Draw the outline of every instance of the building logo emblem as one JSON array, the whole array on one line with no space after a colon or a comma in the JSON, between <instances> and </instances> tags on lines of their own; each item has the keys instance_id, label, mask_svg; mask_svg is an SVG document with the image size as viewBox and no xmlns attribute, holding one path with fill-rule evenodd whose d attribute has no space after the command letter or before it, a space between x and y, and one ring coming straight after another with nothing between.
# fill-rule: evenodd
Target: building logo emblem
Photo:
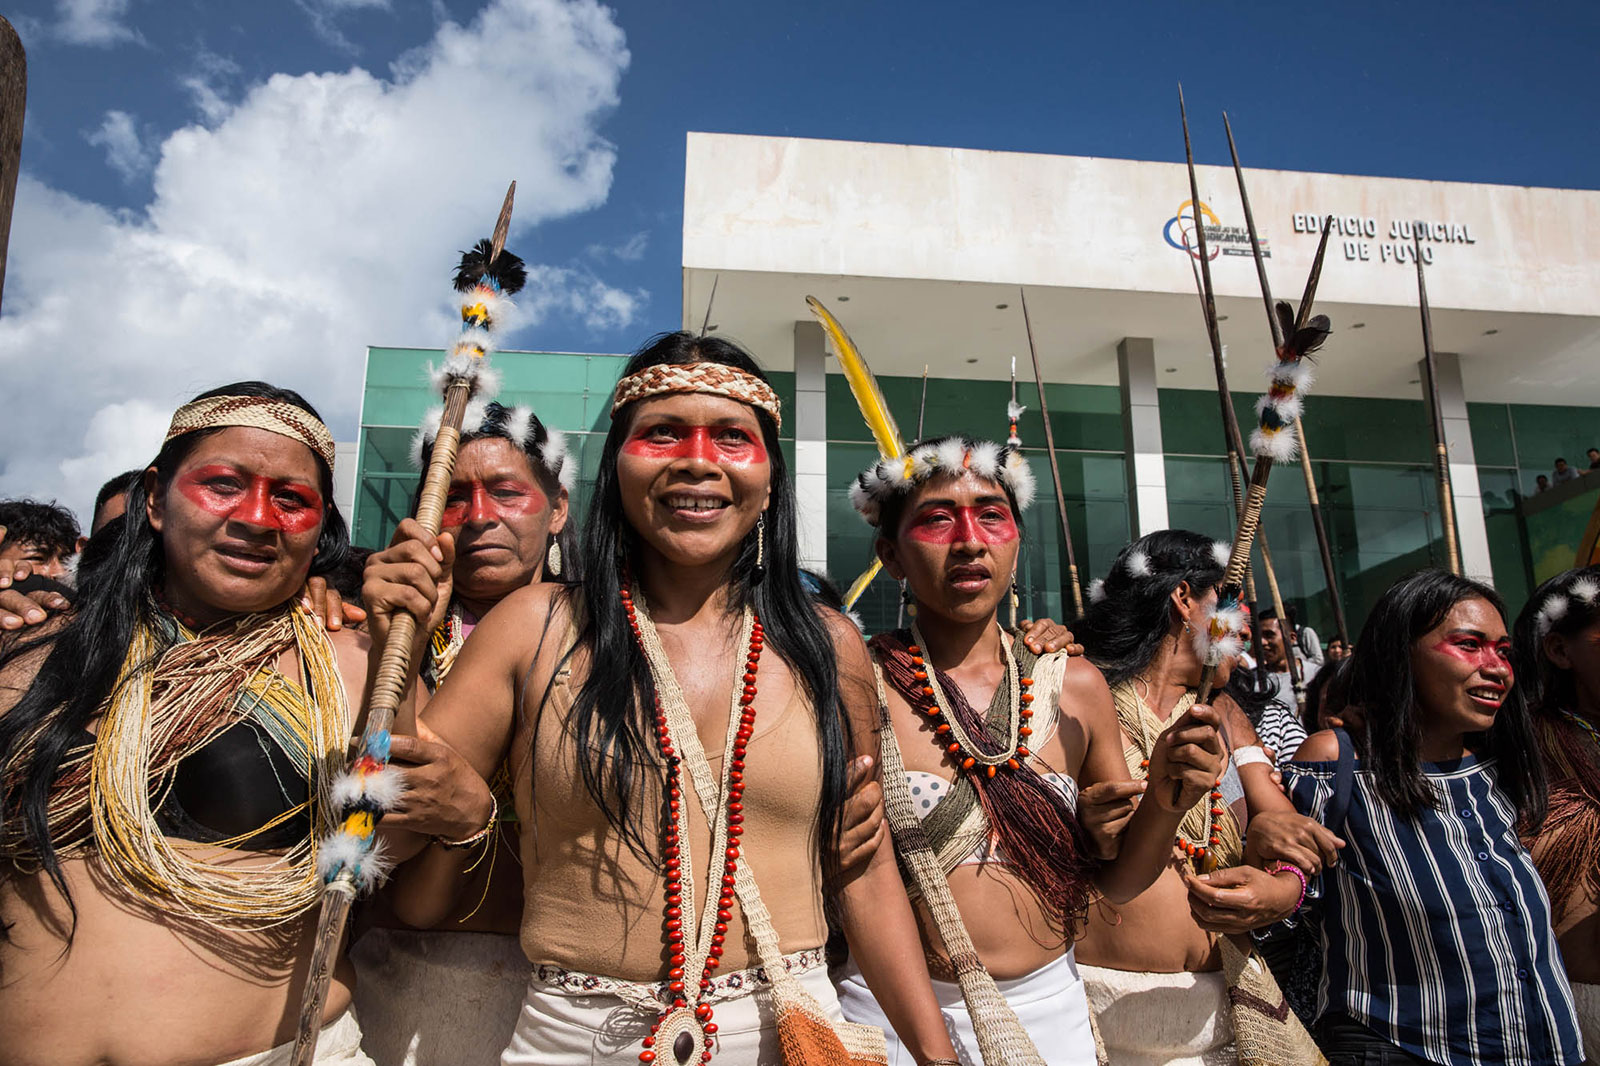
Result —
<instances>
[{"instance_id":1,"label":"building logo emblem","mask_svg":"<svg viewBox=\"0 0 1600 1066\"><path fill-rule=\"evenodd\" d=\"M1215 212L1203 201L1185 200L1178 207L1176 214L1165 223L1163 230L1164 241L1172 248L1190 255L1196 259L1200 259L1199 240L1196 230L1197 219L1203 220L1208 258L1214 261L1219 255L1240 256L1251 256L1249 232L1244 226L1224 226ZM1263 237L1259 240L1263 257L1271 258L1269 242Z\"/></svg>"}]
</instances>

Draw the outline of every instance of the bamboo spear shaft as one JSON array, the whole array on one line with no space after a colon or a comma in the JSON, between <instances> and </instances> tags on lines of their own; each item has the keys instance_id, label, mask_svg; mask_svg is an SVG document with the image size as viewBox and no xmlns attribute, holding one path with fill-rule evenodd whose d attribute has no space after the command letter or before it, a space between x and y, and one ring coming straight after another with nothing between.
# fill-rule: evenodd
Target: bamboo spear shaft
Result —
<instances>
[{"instance_id":1,"label":"bamboo spear shaft","mask_svg":"<svg viewBox=\"0 0 1600 1066\"><path fill-rule=\"evenodd\" d=\"M1075 618L1084 616L1084 605L1066 505L1063 493L1053 435L1053 429L1049 415L1041 366L1035 344L1024 290L1019 287L1020 299L1039 398L1040 411L1044 424L1047 450L1068 566L1067 589L1063 590L1064 605L1069 591Z\"/></svg>"},{"instance_id":2,"label":"bamboo spear shaft","mask_svg":"<svg viewBox=\"0 0 1600 1066\"><path fill-rule=\"evenodd\" d=\"M1295 429L1302 473L1306 488L1315 538L1338 637L1348 645L1347 627L1338 580L1308 449L1303 420L1296 419ZM1224 111L1224 123L1263 300L1275 347L1281 348L1286 340L1275 306L1249 199L1246 184L1228 117ZM1318 248L1294 322L1294 331L1298 332L1308 321L1319 281L1331 228L1325 219ZM1280 612L1280 629L1286 633L1287 619ZM1296 692L1303 706L1303 684Z\"/></svg>"},{"instance_id":3,"label":"bamboo spear shaft","mask_svg":"<svg viewBox=\"0 0 1600 1066\"><path fill-rule=\"evenodd\" d=\"M1420 237L1414 236L1414 258L1416 267L1424 354L1425 379L1431 415L1431 426L1434 439L1436 474L1448 565L1453 575L1462 576L1462 568L1456 524L1448 450L1438 392L1430 310L1420 249Z\"/></svg>"},{"instance_id":4,"label":"bamboo spear shaft","mask_svg":"<svg viewBox=\"0 0 1600 1066\"><path fill-rule=\"evenodd\" d=\"M20 160L26 104L27 64L24 47L14 27L4 17L0 17L0 292L3 292L7 259L7 253Z\"/></svg>"},{"instance_id":5,"label":"bamboo spear shaft","mask_svg":"<svg viewBox=\"0 0 1600 1066\"><path fill-rule=\"evenodd\" d=\"M358 893L357 868L346 862L325 884L312 957L303 994L290 1066L312 1066L328 994L352 904ZM388 735L410 680L413 643L419 622L415 616L403 611L393 614L377 668L360 749L366 756L381 753L382 762L387 763ZM471 370L450 377L444 397L444 409L417 504L416 520L429 535L438 535L460 441L460 429L469 399L476 387L485 351L471 364ZM493 234L485 266L492 266L503 250L508 233L515 192L514 180L508 189ZM371 836L383 812L367 815L367 849L361 858L371 859L374 847Z\"/></svg>"}]
</instances>

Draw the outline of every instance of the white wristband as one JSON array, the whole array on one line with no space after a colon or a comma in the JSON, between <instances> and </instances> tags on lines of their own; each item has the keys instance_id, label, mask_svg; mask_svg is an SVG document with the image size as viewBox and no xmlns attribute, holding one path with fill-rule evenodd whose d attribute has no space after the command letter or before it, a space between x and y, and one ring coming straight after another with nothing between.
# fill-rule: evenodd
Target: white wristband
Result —
<instances>
[{"instance_id":1,"label":"white wristband","mask_svg":"<svg viewBox=\"0 0 1600 1066\"><path fill-rule=\"evenodd\" d=\"M1240 768L1254 764L1263 764L1271 766L1272 762L1261 747L1256 745L1234 748L1233 755L1233 761L1236 768Z\"/></svg>"}]
</instances>

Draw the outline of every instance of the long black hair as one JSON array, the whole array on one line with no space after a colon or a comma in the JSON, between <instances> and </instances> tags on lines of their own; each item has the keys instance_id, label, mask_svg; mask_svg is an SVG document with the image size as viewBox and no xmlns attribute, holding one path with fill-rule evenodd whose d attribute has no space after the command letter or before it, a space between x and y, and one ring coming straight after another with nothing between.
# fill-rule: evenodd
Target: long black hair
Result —
<instances>
[{"instance_id":1,"label":"long black hair","mask_svg":"<svg viewBox=\"0 0 1600 1066\"><path fill-rule=\"evenodd\" d=\"M1091 585L1090 603L1071 628L1076 639L1084 645L1086 657L1101 670L1108 683L1113 686L1140 676L1155 658L1167 636L1172 622L1171 594L1184 583L1198 600L1223 582L1229 545L1195 532L1169 529L1151 533L1123 548L1105 579ZM1273 693L1257 684L1250 671L1235 669L1222 691L1235 702L1255 726Z\"/></svg>"},{"instance_id":2,"label":"long black hair","mask_svg":"<svg viewBox=\"0 0 1600 1066\"><path fill-rule=\"evenodd\" d=\"M0 654L0 673L31 653L45 656L22 698L0 718L0 859L13 861L24 855L43 869L76 915L48 826L48 798L66 753L83 743L86 727L115 686L137 625L151 622L157 609L155 595L164 582L165 560L162 539L147 520L144 478L129 483L127 518L97 564L80 570L76 609L62 626L39 637L21 640ZM332 469L317 455L323 501L323 522L310 574L326 573L339 566L349 548L347 525L334 504ZM152 462L158 494L165 492L177 468L202 439L220 430L210 429L184 434L164 444ZM249 380L209 391L195 398L250 396L289 403L321 419L313 407L296 392ZM139 666L141 671L153 667L153 660ZM38 729L36 741L26 741Z\"/></svg>"},{"instance_id":3,"label":"long black hair","mask_svg":"<svg viewBox=\"0 0 1600 1066\"><path fill-rule=\"evenodd\" d=\"M1145 536L1122 549L1104 580L1091 585L1090 602L1083 615L1070 626L1077 640L1084 645L1086 655L1101 671L1113 686L1141 674L1158 653L1172 622L1171 594L1184 582L1198 599L1222 582L1226 564L1214 539L1186 530L1162 530Z\"/></svg>"},{"instance_id":4,"label":"long black hair","mask_svg":"<svg viewBox=\"0 0 1600 1066\"><path fill-rule=\"evenodd\" d=\"M569 731L580 740L579 772L585 788L634 853L647 860L654 849L645 839L640 814L660 789L658 778L642 796L639 790L646 768L655 764L655 740L648 715L640 708L652 705L654 690L648 665L636 644L620 600L621 571L639 541L624 512L616 471L619 452L628 438L631 413L626 407L614 416L603 449L583 534L583 629L578 638L587 645L592 666L573 704ZM849 728L838 690L837 655L812 598L800 580L795 497L774 420L758 407L755 411L770 464L770 499L765 515L765 579L753 581L757 551L757 533L747 536L729 574L728 608L735 613L751 605L762 619L768 652L776 652L790 667L810 701L816 718L823 772L821 804L816 825L824 868L833 869L833 848L821 846L836 835L844 796ZM624 376L661 364L714 363L735 367L765 381L766 377L749 354L727 339L677 332L653 336L626 364Z\"/></svg>"},{"instance_id":5,"label":"long black hair","mask_svg":"<svg viewBox=\"0 0 1600 1066\"><path fill-rule=\"evenodd\" d=\"M1558 710L1576 711L1577 693L1571 671L1556 666L1543 651L1543 638L1546 632L1572 636L1600 619L1600 566L1590 566L1567 571L1541 584L1531 595L1516 621L1513 636L1513 650L1517 681L1532 712L1553 714Z\"/></svg>"},{"instance_id":6,"label":"long black hair","mask_svg":"<svg viewBox=\"0 0 1600 1066\"><path fill-rule=\"evenodd\" d=\"M1474 598L1489 602L1504 621L1507 612L1499 595L1488 585L1438 569L1426 569L1402 578L1386 591L1370 612L1350 661L1347 703L1363 711L1366 727L1353 738L1365 770L1372 771L1377 792L1384 802L1403 816L1411 817L1441 801L1421 770L1422 710L1418 698L1411 653L1414 642L1442 623L1455 604ZM1499 785L1522 817L1535 827L1543 821L1547 801L1545 781L1522 684L1511 685L1490 729L1469 741L1482 757L1496 759Z\"/></svg>"}]
</instances>

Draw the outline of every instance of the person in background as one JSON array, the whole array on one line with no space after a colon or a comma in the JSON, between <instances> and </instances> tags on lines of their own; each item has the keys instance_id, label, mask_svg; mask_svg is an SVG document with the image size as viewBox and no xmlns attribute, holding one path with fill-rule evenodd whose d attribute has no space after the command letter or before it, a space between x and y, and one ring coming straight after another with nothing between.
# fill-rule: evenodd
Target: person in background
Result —
<instances>
[{"instance_id":1,"label":"person in background","mask_svg":"<svg viewBox=\"0 0 1600 1066\"><path fill-rule=\"evenodd\" d=\"M26 499L0 501L0 529L4 530L0 543L0 569L24 562L29 563L34 574L56 579L70 577L74 558L82 548L84 541L77 521L70 511L54 502L47 503Z\"/></svg>"},{"instance_id":2,"label":"person in background","mask_svg":"<svg viewBox=\"0 0 1600 1066\"><path fill-rule=\"evenodd\" d=\"M1282 623L1274 609L1269 607L1261 612L1258 619L1264 663L1270 676L1269 697L1257 717L1255 728L1263 748L1271 752L1279 765L1288 762L1308 734L1300 721L1298 699L1292 684L1286 656L1292 651L1299 660L1303 683L1308 686L1316 675L1318 664L1303 656L1290 611L1289 639L1286 645Z\"/></svg>"},{"instance_id":3,"label":"person in background","mask_svg":"<svg viewBox=\"0 0 1600 1066\"><path fill-rule=\"evenodd\" d=\"M1541 474L1536 476L1536 493L1542 493L1546 491L1550 488L1550 483L1549 478L1545 475Z\"/></svg>"},{"instance_id":4,"label":"person in background","mask_svg":"<svg viewBox=\"0 0 1600 1066\"><path fill-rule=\"evenodd\" d=\"M1334 664L1345 660L1349 656L1350 652L1344 641L1336 637L1329 641L1325 648L1325 659L1327 664Z\"/></svg>"},{"instance_id":5,"label":"person in background","mask_svg":"<svg viewBox=\"0 0 1600 1066\"><path fill-rule=\"evenodd\" d=\"M1579 1066L1583 1061L1577 1018L1542 882L1517 833L1519 824L1536 832L1546 813L1545 776L1523 691L1515 685L1503 603L1491 587L1444 571L1424 569L1389 588L1372 610L1350 664L1349 704L1365 713L1363 729L1320 731L1309 738L1282 776L1296 807L1348 841L1345 855L1308 884L1309 920L1319 923L1323 949L1317 1010L1319 1043L1333 1066L1379 1063L1466 1066L1513 1063Z\"/></svg>"},{"instance_id":6,"label":"person in background","mask_svg":"<svg viewBox=\"0 0 1600 1066\"><path fill-rule=\"evenodd\" d=\"M140 469L133 469L114 476L105 482L97 493L91 522L90 535L98 533L111 522L122 517L126 511L128 494L134 480L140 478L144 472Z\"/></svg>"},{"instance_id":7,"label":"person in background","mask_svg":"<svg viewBox=\"0 0 1600 1066\"><path fill-rule=\"evenodd\" d=\"M1532 710L1534 731L1549 784L1549 811L1543 826L1527 829L1523 837L1550 895L1552 919L1572 989L1589 1062L1600 1061L1600 566L1591 566L1559 574L1536 589L1515 624L1514 651L1518 674Z\"/></svg>"},{"instance_id":8,"label":"person in background","mask_svg":"<svg viewBox=\"0 0 1600 1066\"><path fill-rule=\"evenodd\" d=\"M1569 465L1566 459L1558 457L1555 462L1552 480L1553 484L1560 484L1571 480L1579 476L1577 470Z\"/></svg>"},{"instance_id":9,"label":"person in background","mask_svg":"<svg viewBox=\"0 0 1600 1066\"><path fill-rule=\"evenodd\" d=\"M1592 447L1587 450L1587 457L1590 460L1588 470L1600 470L1600 448Z\"/></svg>"}]
</instances>

